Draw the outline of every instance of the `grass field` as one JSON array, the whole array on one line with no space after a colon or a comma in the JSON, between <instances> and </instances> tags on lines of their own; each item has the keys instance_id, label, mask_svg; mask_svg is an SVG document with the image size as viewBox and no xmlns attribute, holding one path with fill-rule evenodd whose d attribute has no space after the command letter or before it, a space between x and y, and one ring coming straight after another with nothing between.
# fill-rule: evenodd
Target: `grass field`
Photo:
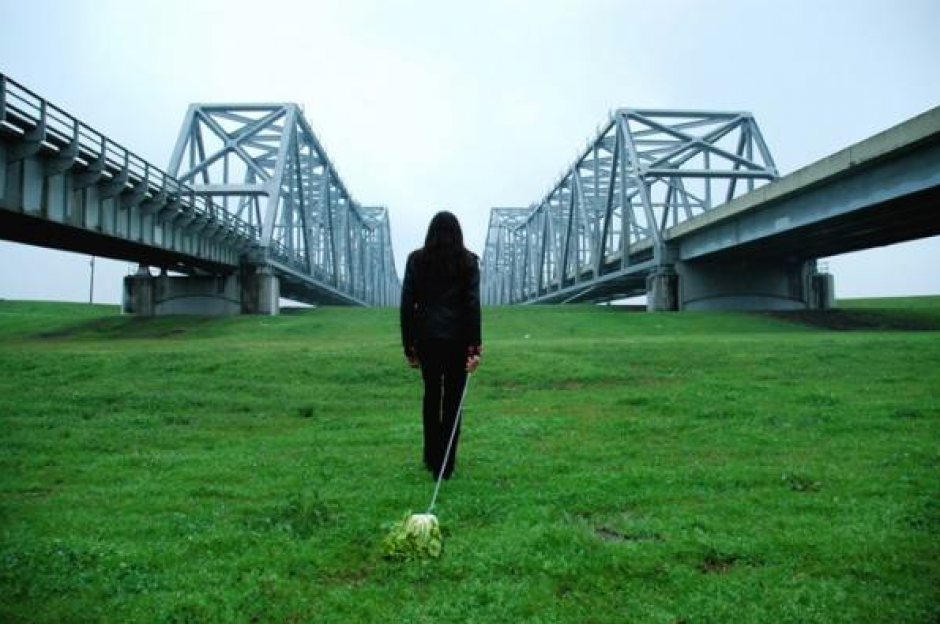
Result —
<instances>
[{"instance_id":1,"label":"grass field","mask_svg":"<svg viewBox=\"0 0 940 624\"><path fill-rule=\"evenodd\" d=\"M420 463L419 378L402 363L394 310L332 309L297 311L277 317L124 319L113 307L0 301L0 622L139 622L598 622L727 623L940 622L940 298L848 302L835 331L816 326L819 319L747 314L648 314L585 306L486 309L484 315L487 356L469 392L457 475L443 488L437 511L446 535L440 560L403 564L381 559L385 525L426 506L433 485Z\"/></svg>"}]
</instances>

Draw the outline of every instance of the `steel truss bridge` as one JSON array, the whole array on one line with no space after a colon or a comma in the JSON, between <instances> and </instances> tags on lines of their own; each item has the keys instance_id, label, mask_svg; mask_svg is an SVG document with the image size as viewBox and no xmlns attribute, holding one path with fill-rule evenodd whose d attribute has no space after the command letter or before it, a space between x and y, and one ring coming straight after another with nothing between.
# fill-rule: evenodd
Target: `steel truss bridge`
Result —
<instances>
[{"instance_id":1,"label":"steel truss bridge","mask_svg":"<svg viewBox=\"0 0 940 624\"><path fill-rule=\"evenodd\" d=\"M613 112L594 138L539 202L527 208L494 208L491 212L483 263L483 299L486 303L557 302L601 300L645 293L647 275L666 259L665 233L668 228L703 213L778 177L777 167L751 113L631 109L624 108Z\"/></svg>"},{"instance_id":2,"label":"steel truss bridge","mask_svg":"<svg viewBox=\"0 0 940 624\"><path fill-rule=\"evenodd\" d=\"M940 110L939 106L781 178L755 120L750 113L627 109L616 110L541 201L526 208L492 208L483 263L483 300L488 304L604 301L647 293L649 309L778 309L825 308L832 304L833 276L818 272L815 259L940 234Z\"/></svg>"},{"instance_id":3,"label":"steel truss bridge","mask_svg":"<svg viewBox=\"0 0 940 624\"><path fill-rule=\"evenodd\" d=\"M303 302L363 305L394 305L401 290L394 263L387 209L362 205L354 200L297 104L202 104L189 107L167 173L4 75L0 74L0 239L132 261L194 276L269 273L277 278L281 295Z\"/></svg>"}]
</instances>

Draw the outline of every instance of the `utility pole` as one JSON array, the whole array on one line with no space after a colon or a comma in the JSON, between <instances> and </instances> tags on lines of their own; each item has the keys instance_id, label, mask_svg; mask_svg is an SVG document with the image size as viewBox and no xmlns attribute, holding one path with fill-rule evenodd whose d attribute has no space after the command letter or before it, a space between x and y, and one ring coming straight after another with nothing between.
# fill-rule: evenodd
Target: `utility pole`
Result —
<instances>
[{"instance_id":1,"label":"utility pole","mask_svg":"<svg viewBox=\"0 0 940 624\"><path fill-rule=\"evenodd\" d=\"M93 304L94 283L95 261L95 257L91 255L90 264L90 276L89 299L89 305Z\"/></svg>"}]
</instances>

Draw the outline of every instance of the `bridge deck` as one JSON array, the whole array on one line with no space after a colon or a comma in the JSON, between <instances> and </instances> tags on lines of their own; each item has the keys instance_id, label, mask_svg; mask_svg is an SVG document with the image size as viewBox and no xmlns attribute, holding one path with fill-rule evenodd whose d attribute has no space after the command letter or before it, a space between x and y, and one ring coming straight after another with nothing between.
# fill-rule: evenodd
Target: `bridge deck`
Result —
<instances>
[{"instance_id":1,"label":"bridge deck","mask_svg":"<svg viewBox=\"0 0 940 624\"><path fill-rule=\"evenodd\" d=\"M774 182L666 230L667 241L680 247L680 259L688 260L716 253L816 258L940 234L940 106L804 167Z\"/></svg>"}]
</instances>

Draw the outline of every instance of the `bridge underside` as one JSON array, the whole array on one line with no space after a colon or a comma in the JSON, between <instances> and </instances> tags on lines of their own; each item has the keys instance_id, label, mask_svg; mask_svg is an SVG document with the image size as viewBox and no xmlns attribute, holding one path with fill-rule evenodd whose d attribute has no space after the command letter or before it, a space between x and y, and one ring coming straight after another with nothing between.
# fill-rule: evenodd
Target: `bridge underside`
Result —
<instances>
[{"instance_id":1,"label":"bridge underside","mask_svg":"<svg viewBox=\"0 0 940 624\"><path fill-rule=\"evenodd\" d=\"M3 239L19 243L84 254L121 261L126 261L192 276L212 276L223 278L236 275L243 269L239 266L216 262L163 249L143 243L6 210L0 208L0 231ZM297 273L288 267L277 267L280 296L296 301L313 305L365 305L365 303L327 285L313 282L309 277Z\"/></svg>"},{"instance_id":2,"label":"bridge underside","mask_svg":"<svg viewBox=\"0 0 940 624\"><path fill-rule=\"evenodd\" d=\"M668 231L669 244L677 248L679 259L686 261L713 255L746 257L808 259L836 255L940 234L940 108L799 171L761 190L763 195L750 202L747 197L718 209L706 219L694 219ZM905 143L905 127L925 125L925 135ZM870 158L862 159L867 142L874 142ZM875 151L880 143L888 144L880 151Z\"/></svg>"},{"instance_id":3,"label":"bridge underside","mask_svg":"<svg viewBox=\"0 0 940 624\"><path fill-rule=\"evenodd\" d=\"M235 272L238 267L156 247L149 244L109 235L103 233L6 210L0 208L0 238L14 242L130 262L148 266L163 267L168 270L187 274L197 272L224 275Z\"/></svg>"},{"instance_id":4,"label":"bridge underside","mask_svg":"<svg viewBox=\"0 0 940 624\"><path fill-rule=\"evenodd\" d=\"M651 257L651 249L632 257L627 268L621 268L620 257L614 257L601 269L599 277L595 278L592 271L585 271L576 279L570 276L562 285L544 289L537 294L532 293L524 302L536 304L561 303L603 302L642 295L646 292L648 276L653 272L655 265Z\"/></svg>"},{"instance_id":5,"label":"bridge underside","mask_svg":"<svg viewBox=\"0 0 940 624\"><path fill-rule=\"evenodd\" d=\"M940 235L940 109L937 109L812 165L762 189L753 200L745 196L698 221L694 219L669 231L668 253L677 277L675 303L677 309L709 309L717 307L756 308L792 308L811 307L833 299L831 276L821 276L816 272L815 259ZM932 270L927 267L904 267L908 270Z\"/></svg>"},{"instance_id":6,"label":"bridge underside","mask_svg":"<svg viewBox=\"0 0 940 624\"><path fill-rule=\"evenodd\" d=\"M286 266L273 261L272 266L275 270L279 279L281 296L296 301L313 305L351 305L364 306L368 303L321 282L314 282L308 277Z\"/></svg>"},{"instance_id":7,"label":"bridge underside","mask_svg":"<svg viewBox=\"0 0 940 624\"><path fill-rule=\"evenodd\" d=\"M778 234L753 240L715 252L711 256L724 259L767 259L806 260L832 256L934 236L940 235L940 186L875 204L862 209L787 230Z\"/></svg>"}]
</instances>

